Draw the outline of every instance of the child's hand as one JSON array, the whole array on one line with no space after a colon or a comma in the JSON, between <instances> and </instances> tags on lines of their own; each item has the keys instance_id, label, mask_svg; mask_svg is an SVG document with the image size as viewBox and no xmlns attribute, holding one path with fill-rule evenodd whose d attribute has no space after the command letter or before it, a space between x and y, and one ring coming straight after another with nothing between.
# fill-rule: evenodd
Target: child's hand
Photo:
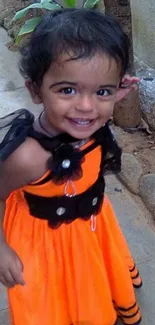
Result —
<instances>
[{"instance_id":1,"label":"child's hand","mask_svg":"<svg viewBox=\"0 0 155 325\"><path fill-rule=\"evenodd\" d=\"M122 99L131 93L131 92L136 90L137 88L137 84L139 83L140 79L140 78L134 76L132 77L129 75L125 75L122 79L121 84L120 82L120 86L118 90L117 98L117 102L121 101Z\"/></svg>"},{"instance_id":2,"label":"child's hand","mask_svg":"<svg viewBox=\"0 0 155 325\"><path fill-rule=\"evenodd\" d=\"M0 243L0 282L1 282L6 286L10 288L14 287L16 285L21 284L19 285L24 285L25 283L23 279L22 270L23 272L23 265L20 259L14 250L13 250L5 241Z\"/></svg>"}]
</instances>

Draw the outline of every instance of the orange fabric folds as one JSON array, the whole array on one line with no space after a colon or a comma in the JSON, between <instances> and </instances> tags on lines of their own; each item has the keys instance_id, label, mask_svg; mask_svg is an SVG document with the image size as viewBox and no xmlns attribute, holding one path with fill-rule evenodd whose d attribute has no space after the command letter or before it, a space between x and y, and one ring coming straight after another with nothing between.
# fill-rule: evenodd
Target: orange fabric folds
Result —
<instances>
[{"instance_id":1,"label":"orange fabric folds","mask_svg":"<svg viewBox=\"0 0 155 325\"><path fill-rule=\"evenodd\" d=\"M29 214L29 210L25 201L23 193L23 189L13 192L7 202L7 207L5 216L4 227L8 242L19 255L24 265L24 278L26 283L25 287L19 286L9 290L9 298L12 321L12 325L115 325L118 315L125 324L139 324L140 320L140 314L134 293L133 284L140 286L141 280L133 260L110 203L106 196L104 200L101 212L96 218L96 230L92 232L91 219L86 221L78 219L69 224L64 224L56 229L49 228L47 221L35 218ZM100 161L100 150L98 148L89 154L83 165L84 178L75 182L78 193L89 186L90 182L93 183L98 172L98 168L91 164L90 161ZM47 196L47 193L55 195L62 192L62 186L51 185L51 181L41 186L33 185L32 191ZM27 187L29 193L31 190L31 186Z\"/></svg>"}]
</instances>

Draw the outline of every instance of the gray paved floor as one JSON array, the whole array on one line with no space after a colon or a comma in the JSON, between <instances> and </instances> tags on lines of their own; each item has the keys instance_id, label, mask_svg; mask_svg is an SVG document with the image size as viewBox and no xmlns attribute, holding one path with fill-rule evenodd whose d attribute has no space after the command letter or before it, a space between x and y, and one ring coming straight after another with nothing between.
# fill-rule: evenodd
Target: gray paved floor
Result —
<instances>
[{"instance_id":1,"label":"gray paved floor","mask_svg":"<svg viewBox=\"0 0 155 325\"><path fill-rule=\"evenodd\" d=\"M140 200L135 200L133 196L124 188L114 176L108 177L108 184L107 191L110 198L117 214L119 220L124 233L128 241L130 248L138 266L140 272L143 279L143 287L136 291L138 300L139 301L143 318L142 325L155 325L155 234L149 213L147 211L144 207ZM124 190L121 192L115 192L114 188L121 188Z\"/></svg>"}]
</instances>

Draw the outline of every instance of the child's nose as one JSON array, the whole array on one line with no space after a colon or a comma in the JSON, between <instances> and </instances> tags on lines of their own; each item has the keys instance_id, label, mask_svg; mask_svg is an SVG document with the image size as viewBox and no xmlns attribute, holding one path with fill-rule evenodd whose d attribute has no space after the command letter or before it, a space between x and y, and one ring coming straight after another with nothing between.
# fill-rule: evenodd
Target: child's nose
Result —
<instances>
[{"instance_id":1,"label":"child's nose","mask_svg":"<svg viewBox=\"0 0 155 325\"><path fill-rule=\"evenodd\" d=\"M89 112L93 111L94 107L94 101L92 97L87 95L88 96L84 95L86 96L81 96L76 106L76 108L78 111Z\"/></svg>"}]
</instances>

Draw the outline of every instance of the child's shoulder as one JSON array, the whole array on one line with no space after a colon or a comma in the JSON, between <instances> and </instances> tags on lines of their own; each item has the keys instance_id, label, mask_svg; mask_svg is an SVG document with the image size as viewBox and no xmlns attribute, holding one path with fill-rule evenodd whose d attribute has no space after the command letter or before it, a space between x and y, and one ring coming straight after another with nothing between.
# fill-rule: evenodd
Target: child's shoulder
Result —
<instances>
[{"instance_id":1,"label":"child's shoulder","mask_svg":"<svg viewBox=\"0 0 155 325\"><path fill-rule=\"evenodd\" d=\"M6 197L14 190L30 183L38 180L47 170L46 164L47 160L51 154L43 149L40 145L35 139L28 137L5 161L1 163L0 170L0 197Z\"/></svg>"},{"instance_id":2,"label":"child's shoulder","mask_svg":"<svg viewBox=\"0 0 155 325\"><path fill-rule=\"evenodd\" d=\"M35 168L36 172L41 168L41 166L45 165L48 158L51 154L44 150L37 140L34 139L30 137L27 137L27 139L8 157L7 162L16 166L17 164L20 168L21 169L26 170L30 170L30 171ZM33 175L35 175L34 171L33 170Z\"/></svg>"}]
</instances>

